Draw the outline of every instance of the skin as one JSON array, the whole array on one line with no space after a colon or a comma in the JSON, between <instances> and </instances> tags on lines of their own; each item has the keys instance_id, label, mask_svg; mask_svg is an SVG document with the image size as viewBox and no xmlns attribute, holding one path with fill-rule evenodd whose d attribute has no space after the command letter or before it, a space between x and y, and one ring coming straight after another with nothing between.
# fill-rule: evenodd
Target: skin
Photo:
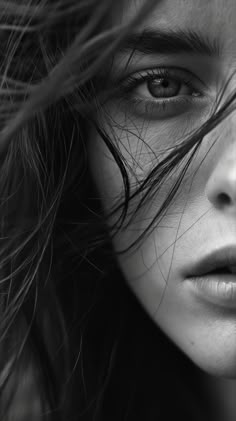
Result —
<instances>
[{"instance_id":1,"label":"skin","mask_svg":"<svg viewBox=\"0 0 236 421\"><path fill-rule=\"evenodd\" d=\"M213 375L220 379L215 387L224 400L235 389L236 369L236 310L210 304L192 291L185 282L187 267L208 253L225 246L236 244L236 114L232 114L206 136L182 183L181 188L162 219L139 247L118 256L118 262L130 287L152 319L190 359L209 375L209 386ZM139 113L123 101L115 98L106 105L111 120L103 115L98 117L104 124L108 133L117 137L119 147L129 166L130 184L144 180L160 158L167 154L167 148L175 146L190 131L201 126L211 111L217 94L223 83L236 68L236 0L173 0L165 0L157 3L155 9L139 28L192 29L209 39L217 39L221 48L218 56L194 55L189 54L134 56L124 71L128 56L122 53L116 56L113 71L114 80L121 72L125 76L146 70L165 66L180 67L192 72L197 79L203 81L205 86L200 98L181 113L175 113L171 117L164 114L152 116ZM90 158L91 168L106 211L121 198L123 189L122 179L114 161L98 135L90 133ZM157 194L142 209L131 225L113 238L114 249L118 252L130 245L147 226L168 194L169 189L178 176L180 169L176 169ZM129 4L120 20L125 20L134 12L140 3L136 1ZM150 94L144 82L135 91L136 96L147 98ZM225 96L235 87L235 76L231 81ZM230 419L236 411L230 407L230 397L227 405ZM227 196L227 202L222 201L222 192ZM137 137L140 133L145 143ZM131 213L135 203L130 204Z\"/></svg>"}]
</instances>

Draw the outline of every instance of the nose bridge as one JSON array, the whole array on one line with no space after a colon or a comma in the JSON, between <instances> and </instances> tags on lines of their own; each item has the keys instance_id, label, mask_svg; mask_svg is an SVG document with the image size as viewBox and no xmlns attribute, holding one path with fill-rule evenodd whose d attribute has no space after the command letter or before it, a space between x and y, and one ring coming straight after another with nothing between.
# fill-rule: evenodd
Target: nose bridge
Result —
<instances>
[{"instance_id":1,"label":"nose bridge","mask_svg":"<svg viewBox=\"0 0 236 421\"><path fill-rule=\"evenodd\" d=\"M233 115L224 122L224 129L221 136L218 140L218 142L223 142L219 150L218 158L211 172L206 185L206 195L213 206L217 208L231 210L236 214L236 115L234 112Z\"/></svg>"}]
</instances>

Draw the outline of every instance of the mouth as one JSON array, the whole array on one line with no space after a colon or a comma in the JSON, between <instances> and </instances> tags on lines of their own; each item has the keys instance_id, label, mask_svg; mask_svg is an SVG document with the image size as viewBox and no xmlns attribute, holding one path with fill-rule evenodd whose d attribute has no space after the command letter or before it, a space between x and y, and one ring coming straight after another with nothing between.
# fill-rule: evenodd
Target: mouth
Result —
<instances>
[{"instance_id":1,"label":"mouth","mask_svg":"<svg viewBox=\"0 0 236 421\"><path fill-rule=\"evenodd\" d=\"M185 279L187 283L193 291L196 294L204 300L225 307L236 308L236 245L219 249L207 254L202 258L190 265L187 271Z\"/></svg>"}]
</instances>

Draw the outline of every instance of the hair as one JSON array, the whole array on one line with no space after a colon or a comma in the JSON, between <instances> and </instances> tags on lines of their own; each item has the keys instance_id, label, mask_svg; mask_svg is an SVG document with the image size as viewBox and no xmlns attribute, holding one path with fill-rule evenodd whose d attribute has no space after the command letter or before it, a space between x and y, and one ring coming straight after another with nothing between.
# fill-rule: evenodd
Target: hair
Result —
<instances>
[{"instance_id":1,"label":"hair","mask_svg":"<svg viewBox=\"0 0 236 421\"><path fill-rule=\"evenodd\" d=\"M203 397L199 396L203 413L197 403L197 392L188 374L195 369L149 319L123 281L111 243L112 236L127 226L145 203L153 197L172 170L187 156L178 179L148 227L129 248L136 246L154 228L175 195L194 155L206 135L234 110L235 92L219 107L222 100L220 94L215 108L205 124L185 138L148 174L147 178L134 189L130 188L129 176L125 161L115 144L102 125L92 117L95 111L102 108L105 100L114 94L116 87L108 88L98 78L104 65L120 47L128 34L152 9L156 1L147 2L126 25L114 25L114 2L110 0L34 0L14 1L0 0L1 31L0 150L1 154L0 183L1 212L0 217L1 236L0 263L1 270L0 367L0 408L2 420L16 421L37 420L111 420L154 419L168 419L168 400L173 401L178 412L183 415L183 407L189 419L205 419ZM93 125L112 154L122 176L124 188L124 198L110 213L119 215L111 233L104 222L104 212L89 170L86 139L88 125ZM141 197L130 218L128 210L132 199ZM169 372L161 370L160 360L169 357ZM158 401L157 389L166 398Z\"/></svg>"}]
</instances>

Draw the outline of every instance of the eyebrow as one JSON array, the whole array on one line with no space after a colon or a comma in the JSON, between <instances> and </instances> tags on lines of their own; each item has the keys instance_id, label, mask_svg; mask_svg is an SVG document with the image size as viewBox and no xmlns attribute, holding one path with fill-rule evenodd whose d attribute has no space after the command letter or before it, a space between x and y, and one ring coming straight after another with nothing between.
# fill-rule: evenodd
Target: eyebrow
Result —
<instances>
[{"instance_id":1,"label":"eyebrow","mask_svg":"<svg viewBox=\"0 0 236 421\"><path fill-rule=\"evenodd\" d=\"M220 52L219 44L216 38L211 40L200 33L192 30L169 30L171 31L152 29L145 29L143 32L130 35L124 42L120 50L122 52L128 52L137 53L145 55L170 54L186 53L211 56L219 56Z\"/></svg>"}]
</instances>

